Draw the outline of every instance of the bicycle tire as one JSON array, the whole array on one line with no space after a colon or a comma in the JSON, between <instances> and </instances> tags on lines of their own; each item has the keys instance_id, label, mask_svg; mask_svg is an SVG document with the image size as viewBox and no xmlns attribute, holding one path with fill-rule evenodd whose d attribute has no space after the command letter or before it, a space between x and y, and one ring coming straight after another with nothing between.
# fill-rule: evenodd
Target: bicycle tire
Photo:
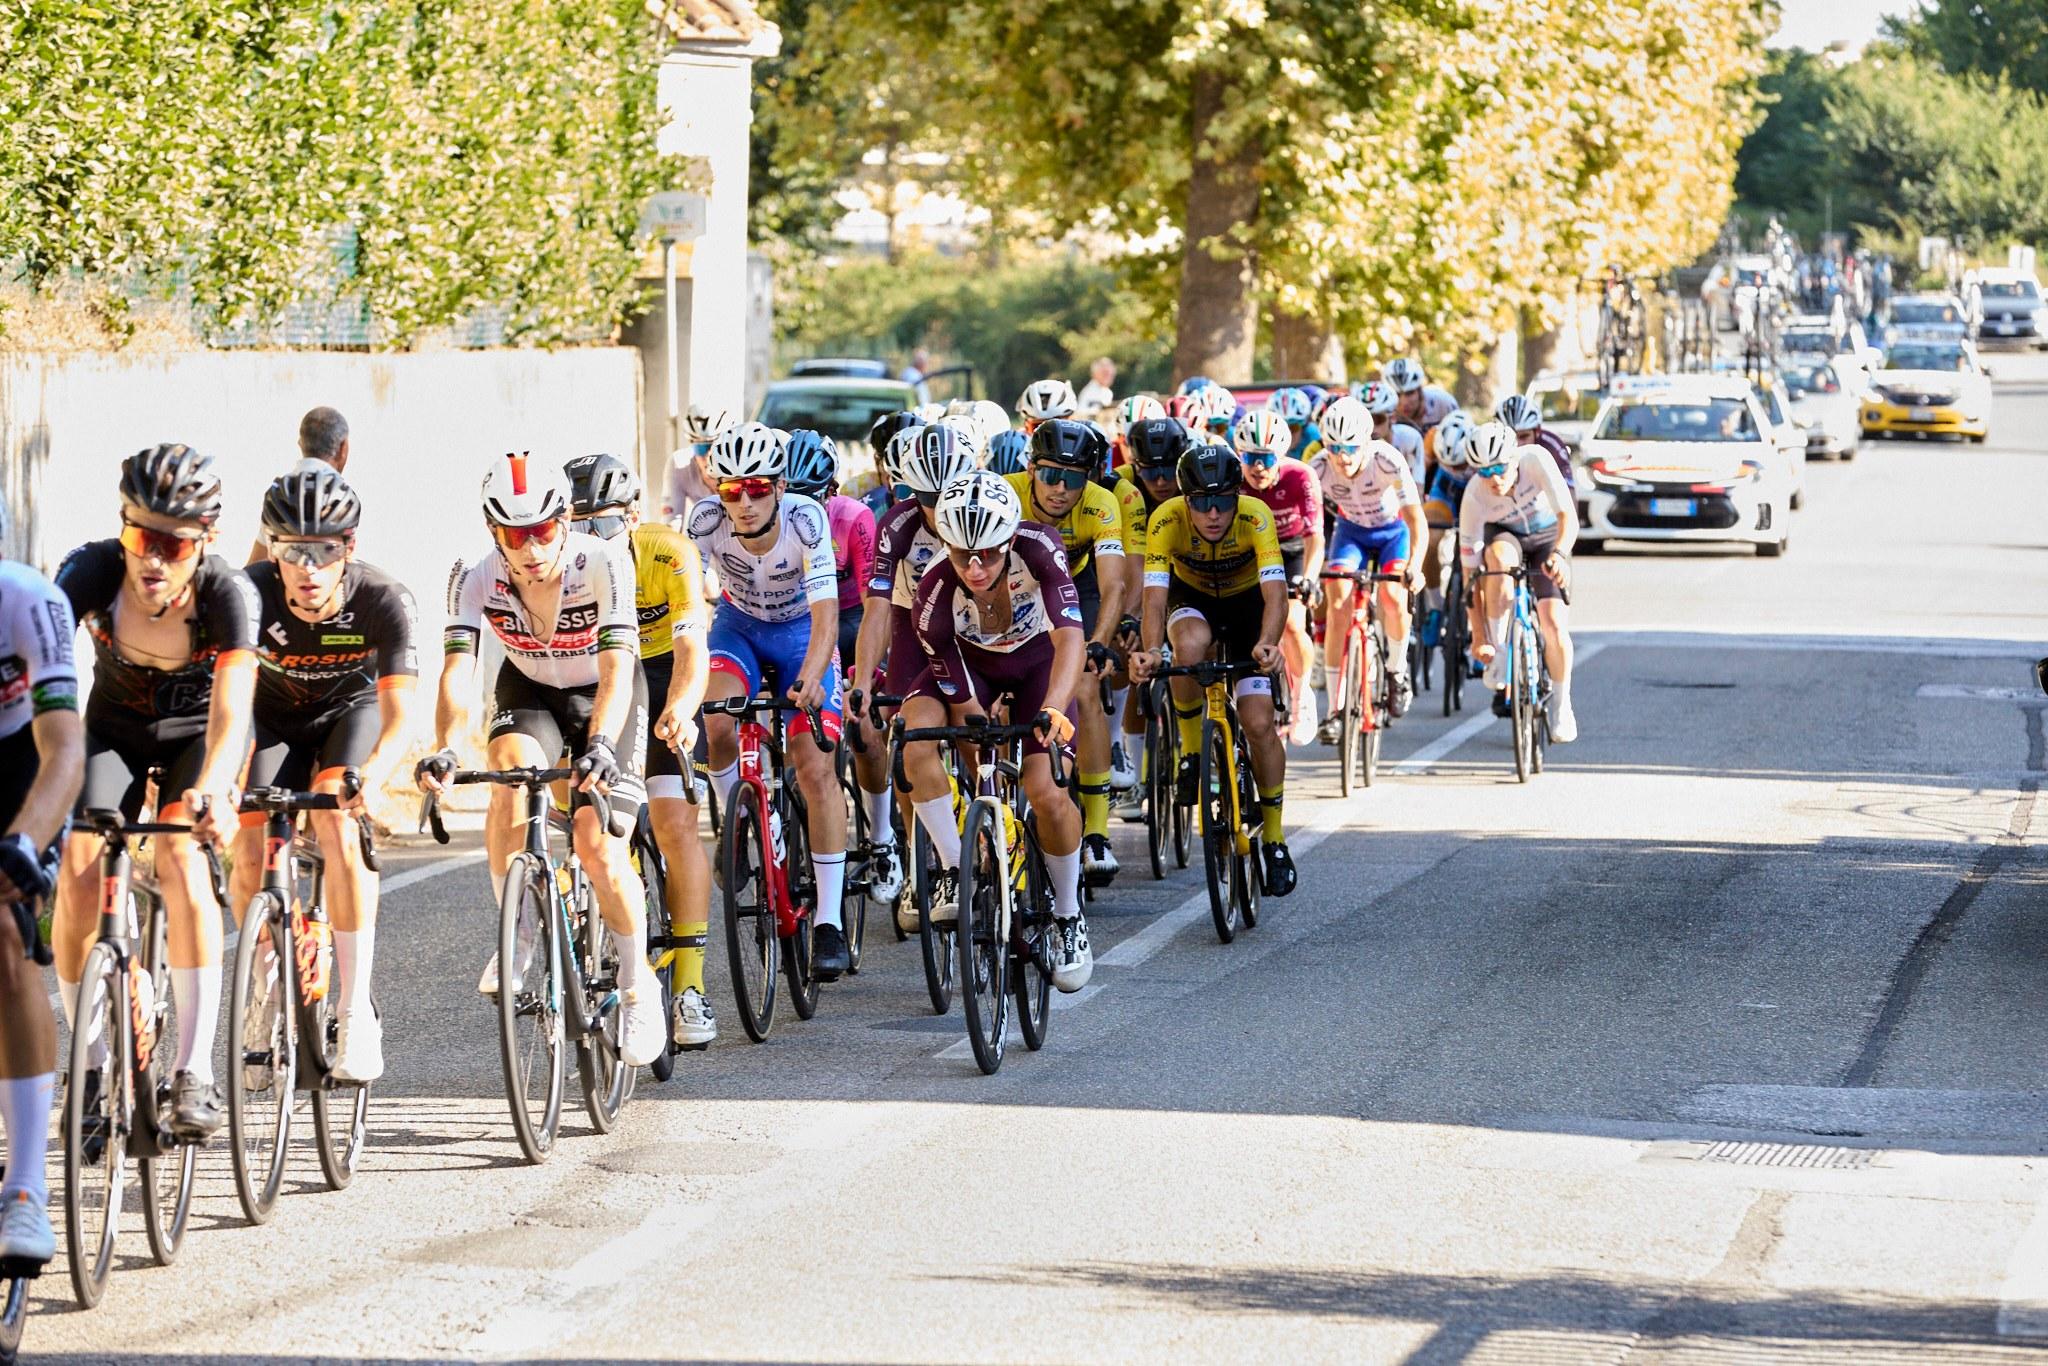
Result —
<instances>
[{"instance_id":1,"label":"bicycle tire","mask_svg":"<svg viewBox=\"0 0 2048 1366\"><path fill-rule=\"evenodd\" d=\"M251 898L244 916L236 952L227 1023L231 1057L237 1062L227 1080L231 1164L238 1201L248 1222L257 1226L270 1220L282 1183L289 1145L298 1068L298 972L294 957L296 949L284 904L276 892L264 888ZM249 999L260 978L275 1009L265 1048L246 1048ZM262 1084L251 1085L252 1067Z\"/></svg>"},{"instance_id":2,"label":"bicycle tire","mask_svg":"<svg viewBox=\"0 0 2048 1366\"><path fill-rule=\"evenodd\" d=\"M1360 702L1363 665L1359 650L1353 647L1348 634L1343 642L1344 662L1340 677L1341 703L1339 713L1338 753L1340 797L1349 797L1353 792L1363 714ZM1354 611L1364 610L1359 604L1354 603Z\"/></svg>"},{"instance_id":3,"label":"bicycle tire","mask_svg":"<svg viewBox=\"0 0 2048 1366\"><path fill-rule=\"evenodd\" d=\"M1509 688L1513 747L1516 777L1519 782L1527 783L1532 775L1533 716L1524 673L1525 662L1521 639L1523 627L1517 616L1511 627L1511 642L1508 684Z\"/></svg>"},{"instance_id":4,"label":"bicycle tire","mask_svg":"<svg viewBox=\"0 0 2048 1366\"><path fill-rule=\"evenodd\" d=\"M566 1080L567 1041L563 1005L566 947L561 942L549 866L528 852L513 856L504 881L498 920L500 987L496 998L501 1062L515 1139L529 1163L538 1164L548 1157L559 1131ZM524 915L533 923L533 943L525 971L519 971L519 926ZM535 1080L541 1084L537 1116L533 1105ZM522 1046L522 1021L531 1036L530 1046Z\"/></svg>"},{"instance_id":5,"label":"bicycle tire","mask_svg":"<svg viewBox=\"0 0 2048 1366\"><path fill-rule=\"evenodd\" d=\"M338 1082L328 1079L321 1087L311 1092L311 1105L317 1149L324 1181L330 1190L338 1191L348 1188L358 1168L367 1143L367 1110L371 1086L366 1083Z\"/></svg>"},{"instance_id":6,"label":"bicycle tire","mask_svg":"<svg viewBox=\"0 0 2048 1366\"><path fill-rule=\"evenodd\" d=\"M1000 907L1007 890L1008 870L998 848L996 832L1000 809L992 799L978 798L968 807L959 872L958 932L960 998L967 1033L977 1065L984 1074L993 1075L1002 1065L1007 1040L1008 944L1000 924Z\"/></svg>"},{"instance_id":7,"label":"bicycle tire","mask_svg":"<svg viewBox=\"0 0 2048 1366\"><path fill-rule=\"evenodd\" d=\"M937 870L934 866L936 855L919 821L918 865L920 870L918 913L920 947L929 1000L936 1015L948 1014L953 1001L957 950L957 930L946 930L931 921L932 898Z\"/></svg>"},{"instance_id":8,"label":"bicycle tire","mask_svg":"<svg viewBox=\"0 0 2048 1366\"><path fill-rule=\"evenodd\" d=\"M1144 712L1145 818L1148 859L1154 881L1165 878L1167 853L1172 836L1172 813L1175 758L1170 719L1160 715L1157 707L1149 704L1152 694L1149 689L1143 695L1149 700Z\"/></svg>"},{"instance_id":9,"label":"bicycle tire","mask_svg":"<svg viewBox=\"0 0 2048 1366\"><path fill-rule=\"evenodd\" d=\"M173 1265L184 1240L192 1201L198 1145L180 1142L161 1155L140 1157L138 1167L144 1230L153 1259L160 1266ZM150 919L138 963L151 981L156 1017L156 1042L145 1077L158 1112L169 1102L172 1049L167 1045L178 1037L174 998L170 988L167 949L167 916L160 908Z\"/></svg>"},{"instance_id":10,"label":"bicycle tire","mask_svg":"<svg viewBox=\"0 0 2048 1366\"><path fill-rule=\"evenodd\" d=\"M1234 732L1239 790L1238 808L1248 839L1246 851L1235 859L1238 883L1234 890L1238 903L1240 920L1244 929L1254 928L1258 923L1263 876L1262 839L1263 832L1262 805L1252 764L1249 740L1240 725Z\"/></svg>"},{"instance_id":11,"label":"bicycle tire","mask_svg":"<svg viewBox=\"0 0 2048 1366\"><path fill-rule=\"evenodd\" d=\"M868 903L864 877L860 888L854 889L850 877L842 894L842 926L848 953L848 976L857 974L860 968ZM842 788L849 805L848 850L862 850L863 873L872 869L871 834L867 813L853 778L850 761L844 769ZM849 856L849 873L853 861ZM841 753L848 748L842 744Z\"/></svg>"},{"instance_id":12,"label":"bicycle tire","mask_svg":"<svg viewBox=\"0 0 2048 1366\"><path fill-rule=\"evenodd\" d=\"M1443 635L1443 662L1444 714L1447 718L1463 708L1463 697L1468 671L1467 656L1469 648L1468 620L1464 603L1464 581L1461 568L1453 570L1452 591L1447 595L1446 618Z\"/></svg>"},{"instance_id":13,"label":"bicycle tire","mask_svg":"<svg viewBox=\"0 0 2048 1366\"><path fill-rule=\"evenodd\" d=\"M750 1039L758 1044L769 1038L774 1022L780 955L776 921L769 893L769 835L758 788L750 782L733 786L720 841L720 865L729 968L742 1025Z\"/></svg>"},{"instance_id":14,"label":"bicycle tire","mask_svg":"<svg viewBox=\"0 0 2048 1366\"><path fill-rule=\"evenodd\" d=\"M786 854L784 866L786 882L798 913L795 931L780 940L784 972L795 1013L801 1021L815 1017L821 988L816 976L813 935L815 931L817 890L810 855L806 810L791 775L784 787L785 805L783 819Z\"/></svg>"},{"instance_id":15,"label":"bicycle tire","mask_svg":"<svg viewBox=\"0 0 2048 1366\"><path fill-rule=\"evenodd\" d=\"M1382 734L1391 721L1391 699L1390 648L1381 623L1375 618L1369 629L1369 656L1374 668L1370 684L1362 694L1371 710L1373 725L1361 734L1359 747L1360 785L1369 788L1374 785L1377 775Z\"/></svg>"},{"instance_id":16,"label":"bicycle tire","mask_svg":"<svg viewBox=\"0 0 2048 1366\"><path fill-rule=\"evenodd\" d=\"M1053 896L1049 875L1032 821L1026 817L1018 822L1025 848L1024 865L1026 872L1025 902L1013 914L1017 919L1011 938L1011 976L1017 1004L1020 1032L1030 1052L1042 1049L1048 1037L1052 980L1049 939L1054 927Z\"/></svg>"},{"instance_id":17,"label":"bicycle tire","mask_svg":"<svg viewBox=\"0 0 2048 1366\"><path fill-rule=\"evenodd\" d=\"M90 1309L99 1304L112 1269L125 1187L125 1164L133 1116L127 1105L128 1087L115 1081L132 1069L133 1037L130 1033L125 974L112 944L95 943L83 967L70 1049L63 1117L65 1238L74 1296L81 1308ZM98 1036L109 1042L96 1104L90 1116L85 1112L83 1079L93 1068L90 1020L99 1019ZM97 1151L89 1152L88 1133L97 1130Z\"/></svg>"},{"instance_id":18,"label":"bicycle tire","mask_svg":"<svg viewBox=\"0 0 2048 1366\"><path fill-rule=\"evenodd\" d=\"M1546 762L1546 751L1549 741L1549 715L1548 706L1552 692L1546 661L1543 656L1539 633L1534 646L1536 664L1530 675L1537 680L1532 737L1532 767L1535 774L1542 774Z\"/></svg>"},{"instance_id":19,"label":"bicycle tire","mask_svg":"<svg viewBox=\"0 0 2048 1366\"><path fill-rule=\"evenodd\" d=\"M1212 920L1221 943L1230 944L1237 934L1238 909L1232 887L1236 837L1235 795L1228 782L1227 756L1222 726L1206 717L1202 727L1198 790L1205 869Z\"/></svg>"},{"instance_id":20,"label":"bicycle tire","mask_svg":"<svg viewBox=\"0 0 2048 1366\"><path fill-rule=\"evenodd\" d=\"M580 1086L586 1110L597 1133L608 1133L627 1099L633 1069L624 1065L621 1048L624 1008L622 993L617 989L619 958L615 941L604 924L586 880L581 891L583 902L575 919L576 939L564 938L561 968L565 997L571 1004L565 1023L573 1032ZM602 990L596 984L611 983Z\"/></svg>"},{"instance_id":21,"label":"bicycle tire","mask_svg":"<svg viewBox=\"0 0 2048 1366\"><path fill-rule=\"evenodd\" d=\"M667 868L655 840L644 803L631 843L631 859L644 889L646 934L649 941L669 939L675 933L666 898ZM672 948L650 956L650 970L657 983L668 1044L649 1067L656 1082L666 1082L673 1076L678 1049L674 1035L674 957L677 951Z\"/></svg>"}]
</instances>

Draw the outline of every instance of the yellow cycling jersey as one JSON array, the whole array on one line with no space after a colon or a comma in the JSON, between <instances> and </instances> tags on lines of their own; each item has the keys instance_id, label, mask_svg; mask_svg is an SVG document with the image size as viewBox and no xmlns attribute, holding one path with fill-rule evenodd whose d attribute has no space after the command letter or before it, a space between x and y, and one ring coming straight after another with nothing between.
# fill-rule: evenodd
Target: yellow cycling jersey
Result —
<instances>
[{"instance_id":1,"label":"yellow cycling jersey","mask_svg":"<svg viewBox=\"0 0 2048 1366\"><path fill-rule=\"evenodd\" d=\"M643 523L631 532L635 572L635 587L640 653L644 661L671 655L674 638L702 627L704 607L700 561L696 547L687 537L665 524Z\"/></svg>"},{"instance_id":2,"label":"yellow cycling jersey","mask_svg":"<svg viewBox=\"0 0 2048 1366\"><path fill-rule=\"evenodd\" d=\"M1032 474L1027 470L1005 476L1019 497L1025 520L1038 522L1059 531L1068 559L1070 572L1077 577L1088 567L1094 553L1124 555L1122 514L1117 497L1090 479L1080 499L1064 517L1056 521L1039 510L1034 495Z\"/></svg>"},{"instance_id":3,"label":"yellow cycling jersey","mask_svg":"<svg viewBox=\"0 0 2048 1366\"><path fill-rule=\"evenodd\" d=\"M1151 516L1146 536L1145 587L1166 589L1174 578L1203 593L1220 597L1251 591L1266 581L1285 582L1285 569L1270 511L1261 499L1242 494L1235 515L1223 537L1211 543L1196 530L1185 497L1176 497L1163 503Z\"/></svg>"},{"instance_id":4,"label":"yellow cycling jersey","mask_svg":"<svg viewBox=\"0 0 2048 1366\"><path fill-rule=\"evenodd\" d=\"M1146 536L1150 514L1144 493L1125 473L1119 472L1113 489L1119 505L1124 531L1123 547L1125 555L1142 560L1145 553Z\"/></svg>"}]
</instances>

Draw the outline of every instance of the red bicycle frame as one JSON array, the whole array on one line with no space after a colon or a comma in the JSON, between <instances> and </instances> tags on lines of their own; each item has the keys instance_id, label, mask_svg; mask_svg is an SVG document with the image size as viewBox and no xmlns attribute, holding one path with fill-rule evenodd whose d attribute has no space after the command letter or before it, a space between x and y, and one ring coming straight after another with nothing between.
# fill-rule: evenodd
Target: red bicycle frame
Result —
<instances>
[{"instance_id":1,"label":"red bicycle frame","mask_svg":"<svg viewBox=\"0 0 2048 1366\"><path fill-rule=\"evenodd\" d=\"M767 827L761 834L768 845L767 872L769 898L776 920L778 938L788 938L797 932L801 920L789 892L783 852L774 849L773 829L781 818L765 773L764 757L769 749L768 728L756 719L746 718L738 724L738 782L755 788Z\"/></svg>"}]
</instances>

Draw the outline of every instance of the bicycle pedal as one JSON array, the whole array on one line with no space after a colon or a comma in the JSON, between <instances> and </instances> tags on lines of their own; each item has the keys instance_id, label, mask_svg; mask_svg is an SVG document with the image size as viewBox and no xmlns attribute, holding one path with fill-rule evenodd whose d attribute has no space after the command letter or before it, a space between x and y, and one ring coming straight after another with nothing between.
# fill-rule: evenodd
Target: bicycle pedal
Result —
<instances>
[{"instance_id":1,"label":"bicycle pedal","mask_svg":"<svg viewBox=\"0 0 2048 1366\"><path fill-rule=\"evenodd\" d=\"M48 1263L21 1258L0 1258L0 1279L38 1279Z\"/></svg>"},{"instance_id":2,"label":"bicycle pedal","mask_svg":"<svg viewBox=\"0 0 2048 1366\"><path fill-rule=\"evenodd\" d=\"M670 1050L671 1054L706 1052L711 1045L707 1042L694 1044L670 1044Z\"/></svg>"}]
</instances>

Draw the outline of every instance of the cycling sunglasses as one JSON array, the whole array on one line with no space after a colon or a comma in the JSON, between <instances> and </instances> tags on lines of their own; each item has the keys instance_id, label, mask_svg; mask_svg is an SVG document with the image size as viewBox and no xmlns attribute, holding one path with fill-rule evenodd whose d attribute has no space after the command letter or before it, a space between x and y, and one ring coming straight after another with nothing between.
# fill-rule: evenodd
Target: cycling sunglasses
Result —
<instances>
[{"instance_id":1,"label":"cycling sunglasses","mask_svg":"<svg viewBox=\"0 0 2048 1366\"><path fill-rule=\"evenodd\" d=\"M1248 467L1271 468L1277 466L1278 456L1268 452L1241 455L1241 463Z\"/></svg>"},{"instance_id":2,"label":"cycling sunglasses","mask_svg":"<svg viewBox=\"0 0 2048 1366\"><path fill-rule=\"evenodd\" d=\"M273 558L282 563L290 563L309 569L327 568L345 557L348 547L346 542L338 539L317 539L313 540L272 540L270 547Z\"/></svg>"},{"instance_id":3,"label":"cycling sunglasses","mask_svg":"<svg viewBox=\"0 0 2048 1366\"><path fill-rule=\"evenodd\" d=\"M1239 495L1232 493L1205 492L1187 495L1188 505L1195 511L1201 513L1215 513L1235 510Z\"/></svg>"},{"instance_id":4,"label":"cycling sunglasses","mask_svg":"<svg viewBox=\"0 0 2048 1366\"><path fill-rule=\"evenodd\" d=\"M1357 452L1360 448L1357 443L1343 443L1331 442L1326 440L1323 444L1327 450L1333 453L1347 455Z\"/></svg>"},{"instance_id":5,"label":"cycling sunglasses","mask_svg":"<svg viewBox=\"0 0 2048 1366\"><path fill-rule=\"evenodd\" d=\"M1000 566L1009 553L1012 545L1006 541L1002 546L970 551L948 546L949 556L957 568L971 567L982 568L992 563Z\"/></svg>"},{"instance_id":6,"label":"cycling sunglasses","mask_svg":"<svg viewBox=\"0 0 2048 1366\"><path fill-rule=\"evenodd\" d=\"M771 496L775 490L775 481L768 478L756 477L719 480L716 493L722 502L738 502L744 500L757 500Z\"/></svg>"},{"instance_id":7,"label":"cycling sunglasses","mask_svg":"<svg viewBox=\"0 0 2048 1366\"><path fill-rule=\"evenodd\" d=\"M139 558L153 558L166 563L183 562L201 551L204 533L181 533L148 528L124 519L123 529L118 540L125 550Z\"/></svg>"},{"instance_id":8,"label":"cycling sunglasses","mask_svg":"<svg viewBox=\"0 0 2048 1366\"><path fill-rule=\"evenodd\" d=\"M493 527L494 536L505 550L519 550L530 544L550 545L560 536L564 523L559 519L523 527Z\"/></svg>"},{"instance_id":9,"label":"cycling sunglasses","mask_svg":"<svg viewBox=\"0 0 2048 1366\"><path fill-rule=\"evenodd\" d=\"M1475 469L1473 473L1476 477L1489 479L1496 478L1505 473L1508 467L1506 463L1502 462Z\"/></svg>"},{"instance_id":10,"label":"cycling sunglasses","mask_svg":"<svg viewBox=\"0 0 2048 1366\"><path fill-rule=\"evenodd\" d=\"M1034 479L1050 487L1060 487L1071 490L1080 490L1085 488L1090 478L1089 470L1084 469L1042 464L1035 464L1033 468Z\"/></svg>"},{"instance_id":11,"label":"cycling sunglasses","mask_svg":"<svg viewBox=\"0 0 2048 1366\"><path fill-rule=\"evenodd\" d=\"M627 515L616 513L607 513L573 519L574 528L606 540L612 539L626 531L628 523Z\"/></svg>"}]
</instances>

